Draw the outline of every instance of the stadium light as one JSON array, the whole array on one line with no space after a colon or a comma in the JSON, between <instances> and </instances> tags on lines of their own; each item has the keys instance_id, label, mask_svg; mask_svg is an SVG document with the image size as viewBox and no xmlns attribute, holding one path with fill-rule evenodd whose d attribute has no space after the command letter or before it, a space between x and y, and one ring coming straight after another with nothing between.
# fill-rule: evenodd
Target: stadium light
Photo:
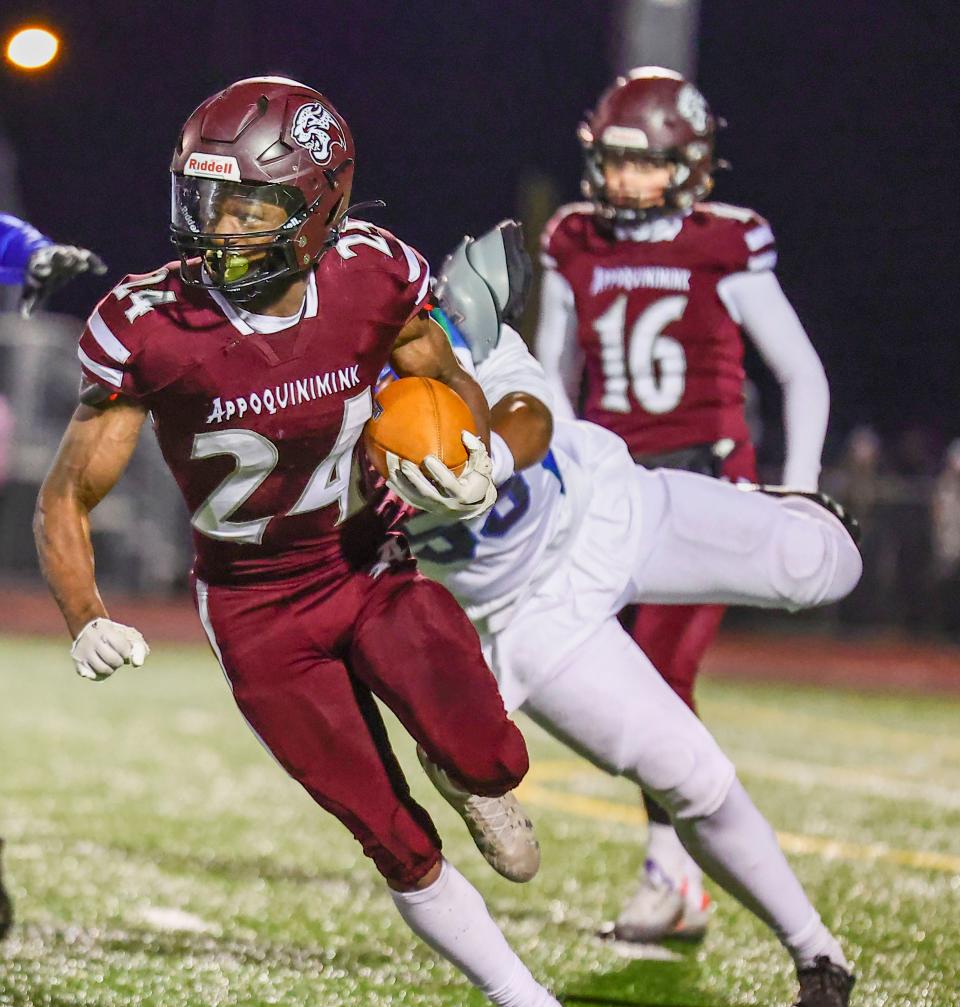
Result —
<instances>
[{"instance_id":1,"label":"stadium light","mask_svg":"<svg viewBox=\"0 0 960 1007\"><path fill-rule=\"evenodd\" d=\"M9 62L21 69L32 70L40 69L48 65L55 57L59 48L59 38L47 29L40 27L29 27L17 31L10 38L6 47L6 57Z\"/></svg>"}]
</instances>

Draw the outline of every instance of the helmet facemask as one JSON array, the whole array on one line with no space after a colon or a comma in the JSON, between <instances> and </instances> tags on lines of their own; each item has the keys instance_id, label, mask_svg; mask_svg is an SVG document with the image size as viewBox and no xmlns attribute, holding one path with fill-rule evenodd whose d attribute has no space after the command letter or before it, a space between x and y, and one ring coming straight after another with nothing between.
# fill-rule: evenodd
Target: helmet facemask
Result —
<instances>
[{"instance_id":1,"label":"helmet facemask","mask_svg":"<svg viewBox=\"0 0 960 1007\"><path fill-rule=\"evenodd\" d=\"M310 266L298 261L298 237L314 207L307 207L302 191L294 186L275 184L252 185L241 182L173 174L172 183L171 237L180 254L182 278L189 285L218 289L233 300L244 301L263 294L269 286L292 280Z\"/></svg>"}]
</instances>

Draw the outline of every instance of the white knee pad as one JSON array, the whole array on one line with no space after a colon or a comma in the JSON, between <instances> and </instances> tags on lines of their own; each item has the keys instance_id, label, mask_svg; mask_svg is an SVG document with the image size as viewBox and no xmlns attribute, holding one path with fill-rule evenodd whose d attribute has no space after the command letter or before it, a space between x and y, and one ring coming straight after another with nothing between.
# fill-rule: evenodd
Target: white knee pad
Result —
<instances>
[{"instance_id":1,"label":"white knee pad","mask_svg":"<svg viewBox=\"0 0 960 1007\"><path fill-rule=\"evenodd\" d=\"M781 517L774 527L772 547L770 553L770 579L790 610L795 610L833 602L847 595L856 585L862 573L862 560L858 549L841 523L821 506L803 497L785 498L780 504Z\"/></svg>"},{"instance_id":2,"label":"white knee pad","mask_svg":"<svg viewBox=\"0 0 960 1007\"><path fill-rule=\"evenodd\" d=\"M619 757L618 770L650 793L675 817L690 819L710 816L722 804L735 778L735 767L710 734L691 711L682 724L675 721L671 730L645 737L636 731L624 736Z\"/></svg>"},{"instance_id":3,"label":"white knee pad","mask_svg":"<svg viewBox=\"0 0 960 1007\"><path fill-rule=\"evenodd\" d=\"M684 818L708 817L722 804L735 777L735 769L704 725L673 691L616 620L611 618L570 654L560 672L534 690L523 705L523 710L554 736L609 773L626 776L656 797L672 814Z\"/></svg>"}]
</instances>

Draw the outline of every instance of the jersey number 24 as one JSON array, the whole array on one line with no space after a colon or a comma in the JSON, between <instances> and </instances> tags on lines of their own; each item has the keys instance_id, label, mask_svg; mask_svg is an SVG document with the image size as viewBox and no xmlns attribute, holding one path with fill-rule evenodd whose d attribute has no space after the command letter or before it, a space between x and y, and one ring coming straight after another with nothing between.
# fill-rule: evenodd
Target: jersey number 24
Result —
<instances>
[{"instance_id":1,"label":"jersey number 24","mask_svg":"<svg viewBox=\"0 0 960 1007\"><path fill-rule=\"evenodd\" d=\"M270 440L252 430L234 429L196 434L194 439L191 458L201 459L228 454L235 459L236 467L205 500L192 516L191 523L202 534L218 540L259 544L273 515L244 521L228 520L267 479L279 460L277 448ZM307 513L335 503L339 506L338 524L347 516L349 487L354 447L372 410L372 397L370 388L346 400L341 428L330 452L316 467L300 497L286 515Z\"/></svg>"}]
</instances>

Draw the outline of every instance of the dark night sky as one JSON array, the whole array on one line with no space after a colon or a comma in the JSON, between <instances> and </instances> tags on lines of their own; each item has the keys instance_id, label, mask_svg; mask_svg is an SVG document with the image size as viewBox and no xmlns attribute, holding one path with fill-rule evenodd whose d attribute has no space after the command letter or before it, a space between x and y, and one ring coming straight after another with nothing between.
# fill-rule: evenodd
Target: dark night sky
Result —
<instances>
[{"instance_id":1,"label":"dark night sky","mask_svg":"<svg viewBox=\"0 0 960 1007\"><path fill-rule=\"evenodd\" d=\"M6 1L0 16L2 34L25 21L44 21L59 29L66 44L59 65L44 76L28 77L0 68L0 123L20 155L19 177L27 213L47 233L99 249L111 265L110 279L167 261L168 160L184 117L206 96L238 77L270 72L296 77L325 91L351 124L359 151L355 198L383 197L389 208L376 218L435 259L464 234L519 211L520 187L535 174L550 177L561 200L575 198L580 171L574 127L609 78L607 38L613 3L518 0L253 4L180 0L136 5L114 0ZM752 206L771 218L781 243L781 280L825 359L833 390L835 435L866 419L890 431L921 421L946 437L960 434L955 398L960 372L960 334L949 305L956 288L952 237L956 232L957 120L951 61L959 36L946 2L703 0L699 84L730 125L722 137L722 152L736 167L718 183L717 198ZM58 306L84 315L104 286L92 280L63 295Z\"/></svg>"}]
</instances>

